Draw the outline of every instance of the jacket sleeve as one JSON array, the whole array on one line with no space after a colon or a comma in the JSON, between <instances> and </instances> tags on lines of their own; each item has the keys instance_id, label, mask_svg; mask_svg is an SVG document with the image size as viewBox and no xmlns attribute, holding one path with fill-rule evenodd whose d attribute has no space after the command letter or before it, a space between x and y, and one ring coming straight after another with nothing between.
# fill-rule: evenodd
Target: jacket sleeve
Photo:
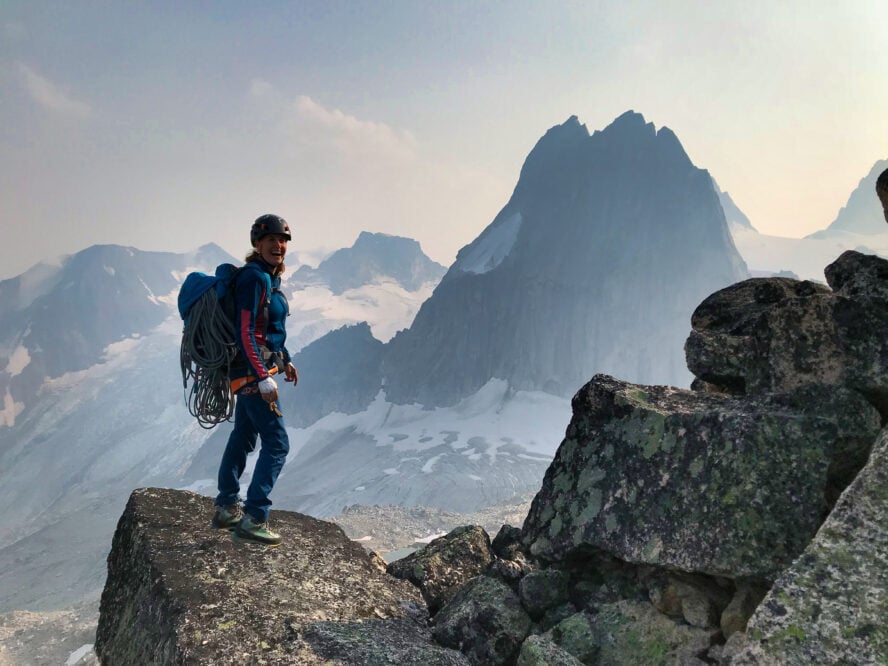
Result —
<instances>
[{"instance_id":1,"label":"jacket sleeve","mask_svg":"<svg viewBox=\"0 0 888 666\"><path fill-rule=\"evenodd\" d=\"M261 380L268 376L268 372L263 362L259 347L265 340L256 340L257 325L262 325L261 319L266 298L266 284L254 270L245 270L237 281L235 298L237 309L236 331L239 348L250 370L250 374Z\"/></svg>"}]
</instances>

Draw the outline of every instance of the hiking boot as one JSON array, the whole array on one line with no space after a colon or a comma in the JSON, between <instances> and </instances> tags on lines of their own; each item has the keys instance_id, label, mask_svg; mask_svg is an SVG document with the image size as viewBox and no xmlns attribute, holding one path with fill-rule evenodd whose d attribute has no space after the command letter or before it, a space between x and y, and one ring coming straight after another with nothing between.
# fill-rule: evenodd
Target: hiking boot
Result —
<instances>
[{"instance_id":1,"label":"hiking boot","mask_svg":"<svg viewBox=\"0 0 888 666\"><path fill-rule=\"evenodd\" d=\"M281 541L281 535L270 530L267 523L259 523L248 514L244 514L242 518L237 525L233 533L233 539L236 541L251 542L273 547L279 545Z\"/></svg>"},{"instance_id":2,"label":"hiking boot","mask_svg":"<svg viewBox=\"0 0 888 666\"><path fill-rule=\"evenodd\" d=\"M218 529L230 531L234 530L237 526L242 518L243 514L239 505L233 504L234 505L216 506L216 510L212 520L211 527L214 529Z\"/></svg>"}]
</instances>

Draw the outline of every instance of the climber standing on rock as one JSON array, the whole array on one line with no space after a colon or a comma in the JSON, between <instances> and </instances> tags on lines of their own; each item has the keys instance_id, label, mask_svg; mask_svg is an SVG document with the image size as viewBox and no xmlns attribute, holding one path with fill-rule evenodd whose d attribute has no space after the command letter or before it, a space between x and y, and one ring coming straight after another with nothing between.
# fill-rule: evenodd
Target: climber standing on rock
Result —
<instances>
[{"instance_id":1,"label":"climber standing on rock","mask_svg":"<svg viewBox=\"0 0 888 666\"><path fill-rule=\"evenodd\" d=\"M267 523L271 502L269 496L289 453L289 442L282 415L277 405L278 391L273 374L283 374L286 382L298 383L298 376L285 345L286 336L285 321L289 313L287 301L280 289L287 244L292 238L286 220L276 215L267 214L259 217L252 225L250 238L253 249L235 278L236 334L239 361L231 364L231 390L236 396L234 423L220 466L212 527L232 531L234 540L277 546L281 540L280 534L270 530ZM261 447L243 507L239 505L240 478L245 468L247 455L256 448L257 438L261 438Z\"/></svg>"},{"instance_id":2,"label":"climber standing on rock","mask_svg":"<svg viewBox=\"0 0 888 666\"><path fill-rule=\"evenodd\" d=\"M881 202L886 222L888 222L888 168L879 175L876 184L876 192Z\"/></svg>"}]
</instances>

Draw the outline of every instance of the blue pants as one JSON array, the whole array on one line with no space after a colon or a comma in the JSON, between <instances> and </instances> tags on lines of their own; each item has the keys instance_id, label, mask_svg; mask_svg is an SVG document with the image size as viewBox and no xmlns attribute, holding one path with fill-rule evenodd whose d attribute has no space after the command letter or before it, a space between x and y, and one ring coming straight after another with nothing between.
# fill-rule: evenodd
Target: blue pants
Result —
<instances>
[{"instance_id":1,"label":"blue pants","mask_svg":"<svg viewBox=\"0 0 888 666\"><path fill-rule=\"evenodd\" d=\"M286 460L289 449L289 442L282 417L276 415L258 393L237 395L236 401L234 425L221 461L218 476L219 493L215 501L216 506L237 504L240 487L239 479L245 469L247 455L255 449L258 435L261 439L261 447L244 505L244 511L261 523L266 523L271 503L269 495Z\"/></svg>"}]
</instances>

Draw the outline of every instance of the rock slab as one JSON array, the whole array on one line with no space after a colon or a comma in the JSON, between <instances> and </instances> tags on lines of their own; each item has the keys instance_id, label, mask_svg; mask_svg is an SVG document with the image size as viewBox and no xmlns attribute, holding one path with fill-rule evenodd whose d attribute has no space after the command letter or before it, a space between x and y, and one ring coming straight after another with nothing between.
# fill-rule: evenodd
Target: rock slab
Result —
<instances>
[{"instance_id":1,"label":"rock slab","mask_svg":"<svg viewBox=\"0 0 888 666\"><path fill-rule=\"evenodd\" d=\"M747 635L752 643L736 657L736 663L746 663L761 653L777 664L818 664L839 663L888 664L888 430L882 432L865 467L840 498L835 508L804 552L777 581L750 620Z\"/></svg>"},{"instance_id":2,"label":"rock slab","mask_svg":"<svg viewBox=\"0 0 888 666\"><path fill-rule=\"evenodd\" d=\"M659 386L641 386L598 374L573 398L573 418L523 527L523 540L531 555L548 562L563 561L584 548L604 551L626 562L727 577L773 581L804 549L824 519L832 458L838 451L868 447L879 432L879 413L858 394L835 387L822 390L800 389L801 393L742 399Z\"/></svg>"},{"instance_id":3,"label":"rock slab","mask_svg":"<svg viewBox=\"0 0 888 666\"><path fill-rule=\"evenodd\" d=\"M428 614L419 592L409 583L390 577L372 565L366 552L335 525L296 513L272 511L272 527L283 535L283 544L275 549L233 542L228 533L209 529L213 500L190 492L151 488L134 490L118 525L108 560L108 578L102 595L95 651L104 664L287 664L298 663L389 664L465 664L464 656L431 643L425 624Z\"/></svg>"}]
</instances>

